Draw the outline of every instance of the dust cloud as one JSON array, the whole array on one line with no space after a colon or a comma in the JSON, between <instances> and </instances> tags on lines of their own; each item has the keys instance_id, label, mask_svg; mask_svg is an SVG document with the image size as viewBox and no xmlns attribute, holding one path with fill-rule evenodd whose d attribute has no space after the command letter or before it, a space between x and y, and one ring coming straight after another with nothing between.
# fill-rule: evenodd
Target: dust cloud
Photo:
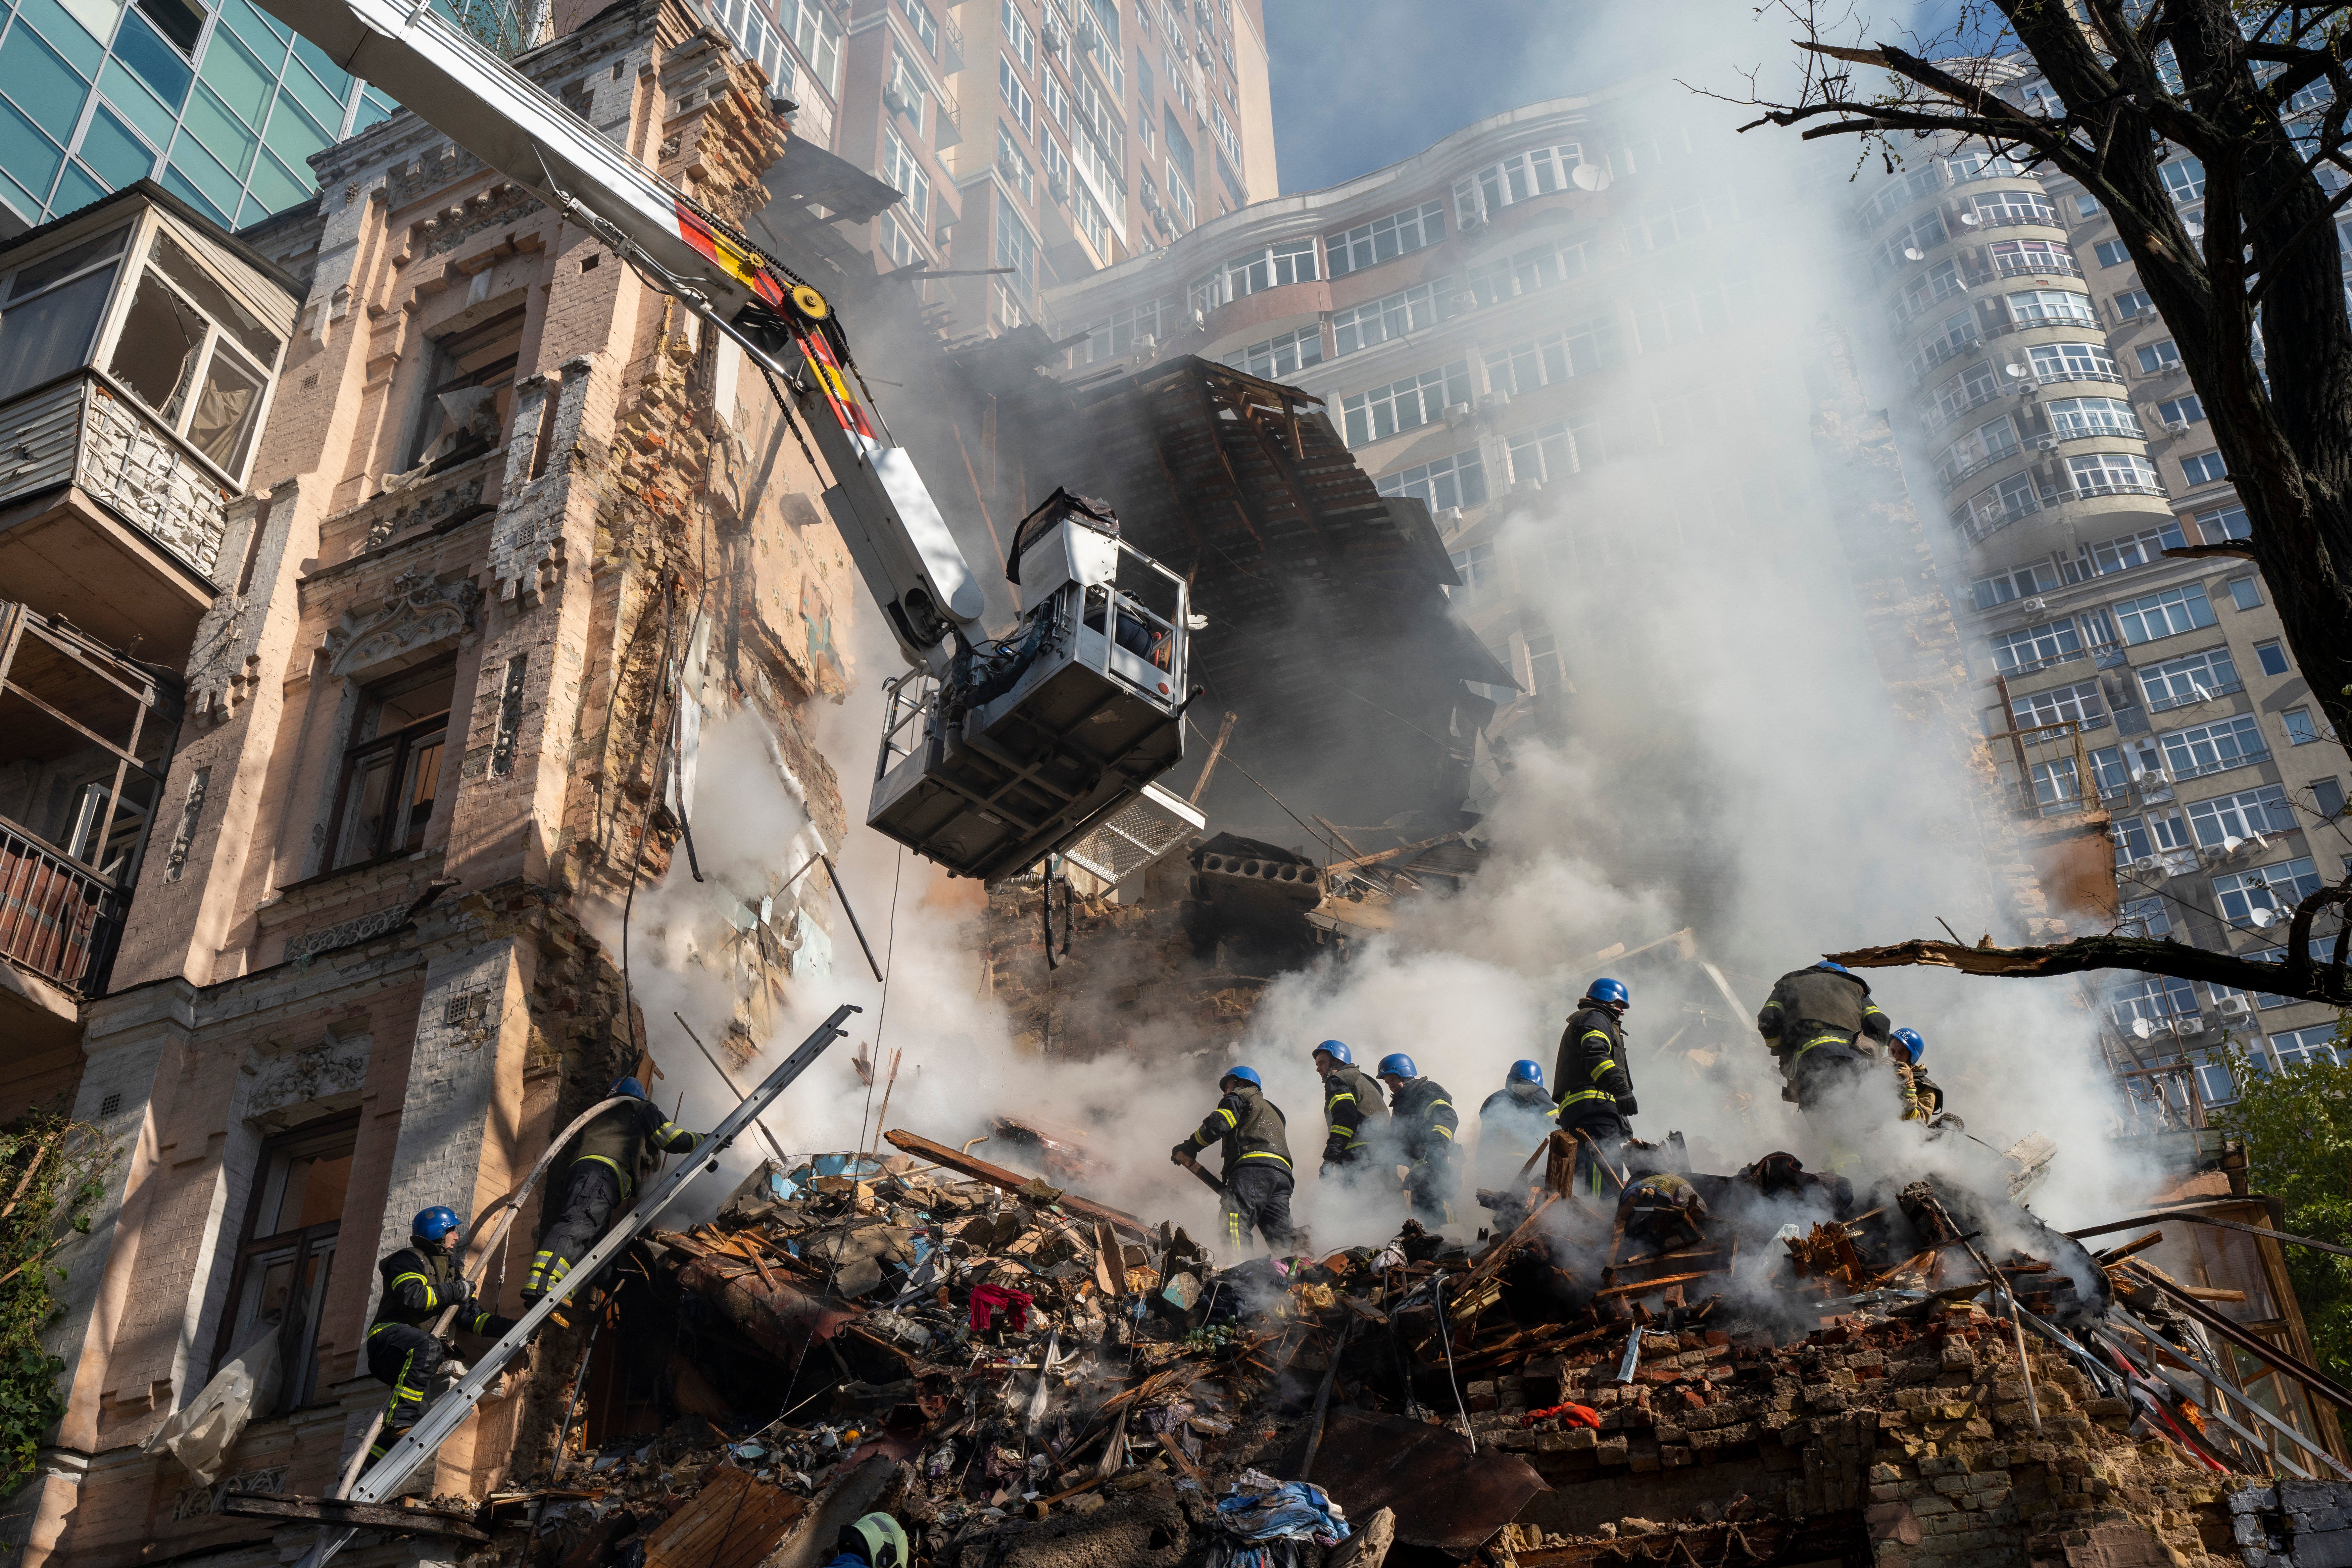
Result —
<instances>
[{"instance_id":1,"label":"dust cloud","mask_svg":"<svg viewBox=\"0 0 2352 1568\"><path fill-rule=\"evenodd\" d=\"M1877 171L1851 184L1855 148L1733 130L1745 114L1675 79L1744 94L1741 66L1786 57L1786 41L1717 6L1564 11L1558 48L1529 52L1519 102L1592 90L1598 118L1687 131L1690 152L1661 159L1596 212L1594 241L1619 253L1561 291L1560 325L1614 308L1628 325L1623 365L1596 381L1574 474L1510 493L1495 542L1526 604L1557 636L1567 683L1550 740L1522 728L1475 805L1486 864L1460 895L1408 894L1393 933L1268 985L1241 1054L1287 1116L1299 1216L1327 1248L1392 1235L1402 1201L1344 1192L1315 1175L1324 1129L1309 1051L1325 1037L1347 1039L1361 1065L1402 1050L1448 1088L1474 1146L1479 1105L1521 1057L1552 1072L1560 1025L1591 979L1612 973L1633 987L1628 1050L1646 1139L1683 1132L1699 1169L1728 1173L1778 1148L1868 1184L1893 1170L1999 1189L1998 1149L2039 1131L2059 1151L2035 1208L2056 1225L2105 1217L2148 1196L2151 1176L2108 1137L2117 1105L2074 983L1978 980L1915 968L1868 974L1879 1005L1928 1039L1927 1063L1969 1129L1930 1144L1895 1119L1891 1080L1827 1139L1790 1106L1751 1021L1776 975L1843 948L1955 929L2015 936L1949 734L1899 714L1864 634L1849 558L1905 520L1851 506L1836 452L1817 450L1812 421L1827 393L1814 367L1837 341L1854 345L1870 408L1895 407L1898 434L1913 434L1873 304L1850 280L1851 213ZM861 1042L885 1065L903 1052L888 1121L958 1141L1012 1110L1087 1129L1120 1171L1093 1194L1210 1234L1213 1202L1163 1154L1212 1107L1226 1061L1162 1035L1154 1049L1041 1058L1016 1052L982 984L981 893L863 828L885 677L899 663L873 614L858 614L851 637L856 688L819 726L852 826L835 851L848 896L892 982L877 987L821 868L793 895L830 908L830 961L791 987L748 1083L842 1000L866 1011L767 1121L794 1151L873 1146L879 1098L850 1067ZM638 900L635 982L660 1059L691 1121L714 1121L733 1100L669 1022L670 1008L721 1029L734 1006L722 951L738 929L679 859ZM740 713L709 727L693 817L707 876L753 901L800 866L815 837L757 718ZM1628 224L1669 209L1722 214L1714 270L1688 274L1625 248ZM1654 351L1631 324L1668 289L1719 290L1717 326ZM1922 453L1905 451L1941 584L1965 581ZM1465 1154L1455 1231L1478 1224ZM1642 37L1615 37L1601 16L1641 17ZM1706 26L1705 50L1660 36ZM1603 960L1685 931L1685 942Z\"/></svg>"}]
</instances>

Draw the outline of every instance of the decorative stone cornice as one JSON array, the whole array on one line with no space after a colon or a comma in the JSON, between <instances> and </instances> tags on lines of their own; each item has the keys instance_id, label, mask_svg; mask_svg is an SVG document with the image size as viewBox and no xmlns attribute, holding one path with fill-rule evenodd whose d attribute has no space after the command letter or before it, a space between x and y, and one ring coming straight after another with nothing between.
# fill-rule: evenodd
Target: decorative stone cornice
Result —
<instances>
[{"instance_id":1,"label":"decorative stone cornice","mask_svg":"<svg viewBox=\"0 0 2352 1568\"><path fill-rule=\"evenodd\" d=\"M470 580L440 583L427 567L420 565L394 579L390 595L373 611L347 610L337 625L328 632L321 647L328 657L330 677L340 677L381 664L411 650L455 638L472 628L472 612L481 595Z\"/></svg>"}]
</instances>

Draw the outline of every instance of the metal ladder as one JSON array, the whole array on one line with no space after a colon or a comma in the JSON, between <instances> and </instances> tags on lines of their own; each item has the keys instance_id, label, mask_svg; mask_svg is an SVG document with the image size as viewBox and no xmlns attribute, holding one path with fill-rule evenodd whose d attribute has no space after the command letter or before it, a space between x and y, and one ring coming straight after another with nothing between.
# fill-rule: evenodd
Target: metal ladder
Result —
<instances>
[{"instance_id":1,"label":"metal ladder","mask_svg":"<svg viewBox=\"0 0 2352 1568\"><path fill-rule=\"evenodd\" d=\"M839 1026L860 1007L844 1004L810 1035L716 1127L693 1155L659 1179L572 1268L563 1283L538 1300L456 1386L436 1399L418 1421L350 1490L351 1501L380 1502L395 1494L474 1411L488 1386L517 1355L524 1352L541 1325L570 1295L638 1237L698 1175L718 1169L717 1155L740 1134L835 1041L846 1034ZM301 1560L299 1568L320 1568L358 1533L352 1527L330 1529Z\"/></svg>"}]
</instances>

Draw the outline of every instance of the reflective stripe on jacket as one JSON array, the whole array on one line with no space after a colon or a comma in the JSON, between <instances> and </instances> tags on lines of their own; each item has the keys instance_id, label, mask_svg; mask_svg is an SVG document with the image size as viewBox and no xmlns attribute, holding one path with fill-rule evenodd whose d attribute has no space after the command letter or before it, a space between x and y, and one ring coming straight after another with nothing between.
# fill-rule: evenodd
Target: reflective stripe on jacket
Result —
<instances>
[{"instance_id":1,"label":"reflective stripe on jacket","mask_svg":"<svg viewBox=\"0 0 2352 1568\"><path fill-rule=\"evenodd\" d=\"M1460 1121L1447 1092L1435 1079L1424 1076L1406 1082L1395 1091L1390 1109L1397 1120L1399 1135L1403 1152L1412 1162L1419 1163L1440 1157L1453 1147Z\"/></svg>"},{"instance_id":2,"label":"reflective stripe on jacket","mask_svg":"<svg viewBox=\"0 0 2352 1568\"><path fill-rule=\"evenodd\" d=\"M1363 1152L1368 1141L1389 1114L1384 1093L1377 1081L1351 1064L1340 1064L1324 1080L1327 1142L1322 1159L1330 1162L1345 1162Z\"/></svg>"},{"instance_id":3,"label":"reflective stripe on jacket","mask_svg":"<svg viewBox=\"0 0 2352 1568\"><path fill-rule=\"evenodd\" d=\"M1605 1007L1584 1007L1570 1016L1561 1037L1553 1078L1560 1114L1568 1119L1592 1109L1615 1110L1618 1100L1633 1095L1621 1020Z\"/></svg>"},{"instance_id":4,"label":"reflective stripe on jacket","mask_svg":"<svg viewBox=\"0 0 2352 1568\"><path fill-rule=\"evenodd\" d=\"M649 1146L672 1153L690 1152L701 1142L699 1136L663 1118L650 1101L634 1099L600 1114L581 1134L572 1164L594 1161L611 1167L620 1178L622 1197L625 1200L650 1166Z\"/></svg>"},{"instance_id":5,"label":"reflective stripe on jacket","mask_svg":"<svg viewBox=\"0 0 2352 1568\"><path fill-rule=\"evenodd\" d=\"M1283 1113L1252 1086L1244 1084L1223 1097L1189 1140L1192 1147L1201 1151L1223 1142L1223 1176L1229 1181L1245 1162L1265 1162L1288 1171L1290 1164Z\"/></svg>"},{"instance_id":6,"label":"reflective stripe on jacket","mask_svg":"<svg viewBox=\"0 0 2352 1568\"><path fill-rule=\"evenodd\" d=\"M1815 966L1785 974L1779 980L1756 1021L1759 1031L1786 1060L1833 1037L1851 1043L1864 1034L1879 1042L1892 1037L1891 1020L1871 999L1868 984L1858 977Z\"/></svg>"}]
</instances>

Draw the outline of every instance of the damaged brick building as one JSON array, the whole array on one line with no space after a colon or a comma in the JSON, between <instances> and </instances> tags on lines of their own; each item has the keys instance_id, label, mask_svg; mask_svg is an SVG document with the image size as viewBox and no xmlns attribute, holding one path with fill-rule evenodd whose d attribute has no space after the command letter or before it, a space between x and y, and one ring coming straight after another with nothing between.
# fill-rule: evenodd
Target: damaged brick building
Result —
<instances>
[{"instance_id":1,"label":"damaged brick building","mask_svg":"<svg viewBox=\"0 0 2352 1568\"><path fill-rule=\"evenodd\" d=\"M8 865L9 1110L55 1102L121 1150L89 1228L58 1253L67 1415L15 1510L27 1561L129 1562L213 1552L254 1532L211 1511L214 1490L233 1481L322 1494L383 1393L360 1359L382 1256L427 1203L480 1209L512 1185L550 1134L637 1063L614 954L587 929L636 881L661 877L677 836L656 786L681 710L755 709L773 738L777 777L807 817L778 868L837 847L845 824L835 771L810 740L807 708L845 689L835 620L856 590L838 537L811 499L824 486L758 382L596 240L403 112L320 154L321 197L231 239L168 193L144 183L17 238L0 256L17 293L58 283L51 336L24 367L0 420L38 461L10 477L0 529L8 596L7 698L31 718L11 730ZM734 218L769 200L760 179L786 146L758 74L690 10L665 5L612 8L530 57L530 71L711 210ZM199 1479L142 1444L225 1363L261 1342L273 1346L275 1396ZM763 944L735 981L747 1033L825 960L831 916L813 879L750 915ZM548 1437L526 1388L441 1452L436 1490L484 1490Z\"/></svg>"}]
</instances>

